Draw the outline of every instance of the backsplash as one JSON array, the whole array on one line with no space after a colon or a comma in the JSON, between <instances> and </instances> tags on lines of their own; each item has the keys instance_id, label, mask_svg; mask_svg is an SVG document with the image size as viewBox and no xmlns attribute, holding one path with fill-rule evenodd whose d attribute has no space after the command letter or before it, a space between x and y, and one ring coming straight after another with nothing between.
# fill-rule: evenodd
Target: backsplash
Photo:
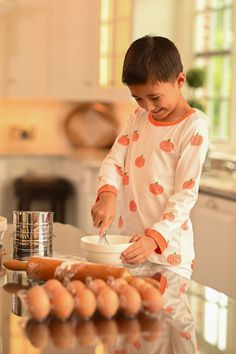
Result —
<instances>
[{"instance_id":1,"label":"backsplash","mask_svg":"<svg viewBox=\"0 0 236 354\"><path fill-rule=\"evenodd\" d=\"M73 103L57 101L21 100L2 100L0 103L0 154L60 154L70 154L74 150L65 133L64 126L65 117L75 108L78 103ZM123 103L114 105L114 112L121 126L128 117L133 105L132 103Z\"/></svg>"}]
</instances>

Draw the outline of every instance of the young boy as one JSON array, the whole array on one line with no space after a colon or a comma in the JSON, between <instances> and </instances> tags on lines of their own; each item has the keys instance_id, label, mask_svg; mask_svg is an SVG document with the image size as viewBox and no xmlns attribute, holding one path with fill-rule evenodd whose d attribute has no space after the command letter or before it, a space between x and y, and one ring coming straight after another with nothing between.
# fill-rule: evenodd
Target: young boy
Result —
<instances>
[{"instance_id":1,"label":"young boy","mask_svg":"<svg viewBox=\"0 0 236 354\"><path fill-rule=\"evenodd\" d=\"M132 95L139 106L131 116L125 128L117 138L110 152L102 164L100 171L100 179L96 203L92 208L92 214L94 226L100 228L100 236L113 223L116 206L116 197L118 192L122 193L121 202L121 213L119 220L120 234L131 235L134 242L122 255L123 263L138 264L148 260L155 263L160 264L183 276L190 278L192 273L192 263L194 258L193 232L190 217L190 212L197 199L200 177L208 146L208 126L206 117L201 111L191 108L181 94L181 89L185 82L185 78L179 52L173 43L166 38L157 36L145 36L133 42L125 55L122 78L123 83L127 85Z\"/></svg>"}]
</instances>

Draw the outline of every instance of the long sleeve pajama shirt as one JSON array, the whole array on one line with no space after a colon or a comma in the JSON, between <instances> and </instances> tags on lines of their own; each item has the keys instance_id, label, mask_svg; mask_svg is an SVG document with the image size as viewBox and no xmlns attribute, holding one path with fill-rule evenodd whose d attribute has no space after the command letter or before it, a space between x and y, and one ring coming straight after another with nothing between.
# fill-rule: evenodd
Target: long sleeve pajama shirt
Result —
<instances>
[{"instance_id":1,"label":"long sleeve pajama shirt","mask_svg":"<svg viewBox=\"0 0 236 354\"><path fill-rule=\"evenodd\" d=\"M104 191L110 191L114 193L121 192L121 214L119 218L120 233L126 235L143 234L153 237L159 247L150 255L149 261L162 265L183 276L190 278L192 273L192 267L194 256L193 230L190 218L190 212L197 199L200 178L202 169L208 148L208 122L206 116L199 110L193 109L186 115L173 122L163 122L155 120L152 115L139 107L131 116L125 128L117 138L110 152L104 160L100 169L98 195Z\"/></svg>"}]
</instances>

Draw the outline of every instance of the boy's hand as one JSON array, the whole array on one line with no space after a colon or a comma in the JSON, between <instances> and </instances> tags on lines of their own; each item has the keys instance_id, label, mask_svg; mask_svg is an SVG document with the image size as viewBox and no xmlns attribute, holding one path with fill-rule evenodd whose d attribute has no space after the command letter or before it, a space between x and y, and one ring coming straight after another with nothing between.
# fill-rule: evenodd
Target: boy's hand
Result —
<instances>
[{"instance_id":1,"label":"boy's hand","mask_svg":"<svg viewBox=\"0 0 236 354\"><path fill-rule=\"evenodd\" d=\"M123 263L138 264L142 263L148 260L148 259L151 254L157 247L157 245L155 241L151 237L139 234L136 234L138 235L134 235L131 239L130 242L134 242L134 244L133 244L126 249L121 255L121 256Z\"/></svg>"},{"instance_id":2,"label":"boy's hand","mask_svg":"<svg viewBox=\"0 0 236 354\"><path fill-rule=\"evenodd\" d=\"M100 236L103 236L106 231L110 226L112 223L114 219L115 213L116 195L110 192L102 192L99 196L99 200L94 204L91 210L92 217L93 219L93 223L94 227L100 228L99 233Z\"/></svg>"}]
</instances>

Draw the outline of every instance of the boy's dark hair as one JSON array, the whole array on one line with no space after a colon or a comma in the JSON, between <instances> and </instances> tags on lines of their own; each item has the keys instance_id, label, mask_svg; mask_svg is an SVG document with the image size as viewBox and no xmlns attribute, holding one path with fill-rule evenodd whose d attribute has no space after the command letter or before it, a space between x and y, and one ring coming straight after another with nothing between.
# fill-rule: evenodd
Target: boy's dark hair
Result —
<instances>
[{"instance_id":1,"label":"boy's dark hair","mask_svg":"<svg viewBox=\"0 0 236 354\"><path fill-rule=\"evenodd\" d=\"M145 84L147 81L151 80L154 82L167 82L176 79L179 73L183 71L183 67L180 55L178 50L172 41L164 37L147 35L136 40L131 44L126 53L123 66L122 77L122 82L127 85Z\"/></svg>"}]
</instances>

